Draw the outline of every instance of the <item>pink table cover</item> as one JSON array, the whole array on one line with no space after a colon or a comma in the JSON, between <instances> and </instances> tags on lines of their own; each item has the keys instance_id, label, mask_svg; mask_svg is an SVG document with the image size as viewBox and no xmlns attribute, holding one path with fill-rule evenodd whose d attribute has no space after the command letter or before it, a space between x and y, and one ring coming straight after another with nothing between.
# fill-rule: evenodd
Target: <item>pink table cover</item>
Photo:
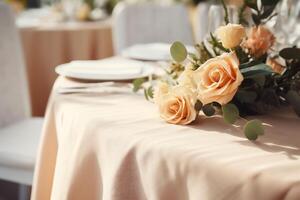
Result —
<instances>
[{"instance_id":1,"label":"pink table cover","mask_svg":"<svg viewBox=\"0 0 300 200\"><path fill-rule=\"evenodd\" d=\"M49 199L60 200L142 200L146 199L153 200L273 200L281 199L292 200L300 200L300 121L290 111L286 114L282 111L275 111L271 117L260 117L264 122L268 124L265 135L256 142L251 142L244 138L242 131L227 124L217 117L206 119L200 119L199 123L188 126L178 126L165 123L160 119L156 106L145 100L141 94L110 92L94 94L55 94L55 88L48 106L38 160L36 167L32 195L32 200L45 200ZM59 77L54 88L74 84L74 82Z\"/></svg>"},{"instance_id":2,"label":"pink table cover","mask_svg":"<svg viewBox=\"0 0 300 200\"><path fill-rule=\"evenodd\" d=\"M111 19L106 21L94 22L85 22L61 23L49 24L47 23L32 27L20 27L20 31L27 68L31 99L32 107L32 114L35 116L44 116L44 114L53 83L54 83L57 77L54 70L57 65L69 62L73 60L94 60L109 57L113 55L113 54Z\"/></svg>"}]
</instances>

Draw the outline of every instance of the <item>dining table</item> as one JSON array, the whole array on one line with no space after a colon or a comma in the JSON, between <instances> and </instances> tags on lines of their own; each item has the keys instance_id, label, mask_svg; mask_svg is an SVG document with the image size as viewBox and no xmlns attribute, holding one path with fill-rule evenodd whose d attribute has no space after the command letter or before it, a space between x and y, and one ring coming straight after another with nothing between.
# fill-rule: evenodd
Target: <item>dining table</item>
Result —
<instances>
[{"instance_id":1,"label":"dining table","mask_svg":"<svg viewBox=\"0 0 300 200\"><path fill-rule=\"evenodd\" d=\"M109 57L113 55L112 32L112 21L110 17L97 21L56 21L51 18L47 10L43 9L34 9L30 10L26 10L17 17L16 24L19 30L24 53L24 57L27 69L30 95L31 96L32 114L34 116L44 116L44 114L53 83L57 77L54 71L54 69L57 65L69 62L73 60L94 60Z\"/></svg>"},{"instance_id":2,"label":"dining table","mask_svg":"<svg viewBox=\"0 0 300 200\"><path fill-rule=\"evenodd\" d=\"M300 121L289 107L281 109L276 109L268 115L260 116L254 116L263 122L265 129L265 134L256 141L250 141L246 139L240 127L227 124L219 116L205 117L199 117L196 123L186 126L168 124L160 119L158 110L155 104L145 99L141 92L133 93L131 85L126 82L120 82L108 87L104 86L97 92L59 93L61 88L82 86L89 83L59 76L54 84L48 105L35 169L31 200L63 200L182 200L300 200Z\"/></svg>"}]
</instances>

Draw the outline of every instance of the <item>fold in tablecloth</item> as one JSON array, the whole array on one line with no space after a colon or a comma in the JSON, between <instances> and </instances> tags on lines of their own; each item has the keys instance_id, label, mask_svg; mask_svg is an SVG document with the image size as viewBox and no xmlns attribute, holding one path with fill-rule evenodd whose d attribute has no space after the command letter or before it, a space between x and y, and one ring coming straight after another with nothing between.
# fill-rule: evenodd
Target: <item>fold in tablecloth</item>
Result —
<instances>
[{"instance_id":1,"label":"fold in tablecloth","mask_svg":"<svg viewBox=\"0 0 300 200\"><path fill-rule=\"evenodd\" d=\"M275 114L271 117L261 117L264 122L270 124L266 131L265 136L261 137L258 142L251 142L245 139L241 131L225 123L219 118L200 119L199 123L188 126L179 126L167 124L160 119L155 105L145 101L142 95L118 93L58 95L54 93L49 103L39 157L36 168L32 194L32 200L67 200L99 199L108 200L188 200L269 200L282 199L295 200L300 199L300 149L299 120L295 116ZM56 82L56 88L71 83L61 78Z\"/></svg>"}]
</instances>

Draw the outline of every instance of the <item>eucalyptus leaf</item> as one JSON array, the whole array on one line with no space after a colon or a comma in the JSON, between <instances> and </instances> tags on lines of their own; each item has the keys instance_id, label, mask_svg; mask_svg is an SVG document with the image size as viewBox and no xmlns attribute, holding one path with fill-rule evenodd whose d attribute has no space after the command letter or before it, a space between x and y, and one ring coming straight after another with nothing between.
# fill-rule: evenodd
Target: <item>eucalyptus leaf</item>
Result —
<instances>
[{"instance_id":1,"label":"eucalyptus leaf","mask_svg":"<svg viewBox=\"0 0 300 200\"><path fill-rule=\"evenodd\" d=\"M300 61L300 48L286 48L282 49L279 53L279 55L283 58L287 60L294 59L299 59Z\"/></svg>"},{"instance_id":2,"label":"eucalyptus leaf","mask_svg":"<svg viewBox=\"0 0 300 200\"><path fill-rule=\"evenodd\" d=\"M225 104L227 105L223 105L222 108L223 115L224 121L230 124L234 124L238 118L239 116L239 111L237 107L233 104Z\"/></svg>"},{"instance_id":3,"label":"eucalyptus leaf","mask_svg":"<svg viewBox=\"0 0 300 200\"><path fill-rule=\"evenodd\" d=\"M261 18L263 18L264 19L269 17L273 12L276 6L277 5L267 5L269 6L264 6L264 11L262 15L261 14Z\"/></svg>"},{"instance_id":4,"label":"eucalyptus leaf","mask_svg":"<svg viewBox=\"0 0 300 200\"><path fill-rule=\"evenodd\" d=\"M147 90L148 98L149 96L152 100L153 99L154 93L153 87L151 85Z\"/></svg>"},{"instance_id":5,"label":"eucalyptus leaf","mask_svg":"<svg viewBox=\"0 0 300 200\"><path fill-rule=\"evenodd\" d=\"M262 64L254 65L254 66L242 69L241 70L242 75L243 73L244 78L248 78L253 77L260 75L268 75L274 73L274 72L268 65L261 63Z\"/></svg>"},{"instance_id":6,"label":"eucalyptus leaf","mask_svg":"<svg viewBox=\"0 0 300 200\"><path fill-rule=\"evenodd\" d=\"M245 0L246 5L251 8L255 10L258 10L257 4L257 0Z\"/></svg>"},{"instance_id":7,"label":"eucalyptus leaf","mask_svg":"<svg viewBox=\"0 0 300 200\"><path fill-rule=\"evenodd\" d=\"M148 93L147 95L147 91L148 90L144 89L144 96L146 100L149 100Z\"/></svg>"},{"instance_id":8,"label":"eucalyptus leaf","mask_svg":"<svg viewBox=\"0 0 300 200\"><path fill-rule=\"evenodd\" d=\"M133 82L133 91L136 92L140 89L141 89L142 84L147 80L143 78L138 78L140 79L135 79Z\"/></svg>"},{"instance_id":9,"label":"eucalyptus leaf","mask_svg":"<svg viewBox=\"0 0 300 200\"><path fill-rule=\"evenodd\" d=\"M194 107L197 112L198 112L202 109L203 105L201 101L197 100L197 102L196 102Z\"/></svg>"},{"instance_id":10,"label":"eucalyptus leaf","mask_svg":"<svg viewBox=\"0 0 300 200\"><path fill-rule=\"evenodd\" d=\"M247 122L245 126L244 127L244 133L246 137L250 140L252 140L252 141L257 139L258 137L259 136L264 134L264 129L261 121L257 120L252 120L248 122Z\"/></svg>"},{"instance_id":11,"label":"eucalyptus leaf","mask_svg":"<svg viewBox=\"0 0 300 200\"><path fill-rule=\"evenodd\" d=\"M296 91L292 90L290 90L287 94L286 98L287 98L288 101L291 105L298 116L300 117L300 96Z\"/></svg>"},{"instance_id":12,"label":"eucalyptus leaf","mask_svg":"<svg viewBox=\"0 0 300 200\"><path fill-rule=\"evenodd\" d=\"M187 51L186 47L180 42L178 41L176 42L175 42L171 45L170 52L173 59L177 62L183 62L187 57Z\"/></svg>"},{"instance_id":13,"label":"eucalyptus leaf","mask_svg":"<svg viewBox=\"0 0 300 200\"><path fill-rule=\"evenodd\" d=\"M203 106L202 109L203 113L207 116L213 116L215 113L215 109L211 104L207 104Z\"/></svg>"}]
</instances>

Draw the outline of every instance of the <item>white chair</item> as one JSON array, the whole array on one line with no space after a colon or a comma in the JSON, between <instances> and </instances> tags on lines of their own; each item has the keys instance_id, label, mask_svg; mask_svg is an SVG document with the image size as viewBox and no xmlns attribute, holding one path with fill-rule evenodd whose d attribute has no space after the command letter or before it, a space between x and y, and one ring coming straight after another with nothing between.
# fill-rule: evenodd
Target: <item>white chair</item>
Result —
<instances>
[{"instance_id":1,"label":"white chair","mask_svg":"<svg viewBox=\"0 0 300 200\"><path fill-rule=\"evenodd\" d=\"M136 44L155 43L159 42L164 43L171 43L175 41L180 41L188 45L192 45L194 43L192 30L188 15L187 9L181 4L167 5L163 5L152 3L144 3L130 4L123 2L116 6L113 12L113 36L115 53L120 54L123 49Z\"/></svg>"},{"instance_id":2,"label":"white chair","mask_svg":"<svg viewBox=\"0 0 300 200\"><path fill-rule=\"evenodd\" d=\"M18 31L15 25L14 15L8 5L0 2L0 179L18 183L23 185L20 190L24 192L24 185L28 186L32 184L32 180L38 143L41 132L43 120L42 118L30 118L30 107L25 68L23 59Z\"/></svg>"}]
</instances>

